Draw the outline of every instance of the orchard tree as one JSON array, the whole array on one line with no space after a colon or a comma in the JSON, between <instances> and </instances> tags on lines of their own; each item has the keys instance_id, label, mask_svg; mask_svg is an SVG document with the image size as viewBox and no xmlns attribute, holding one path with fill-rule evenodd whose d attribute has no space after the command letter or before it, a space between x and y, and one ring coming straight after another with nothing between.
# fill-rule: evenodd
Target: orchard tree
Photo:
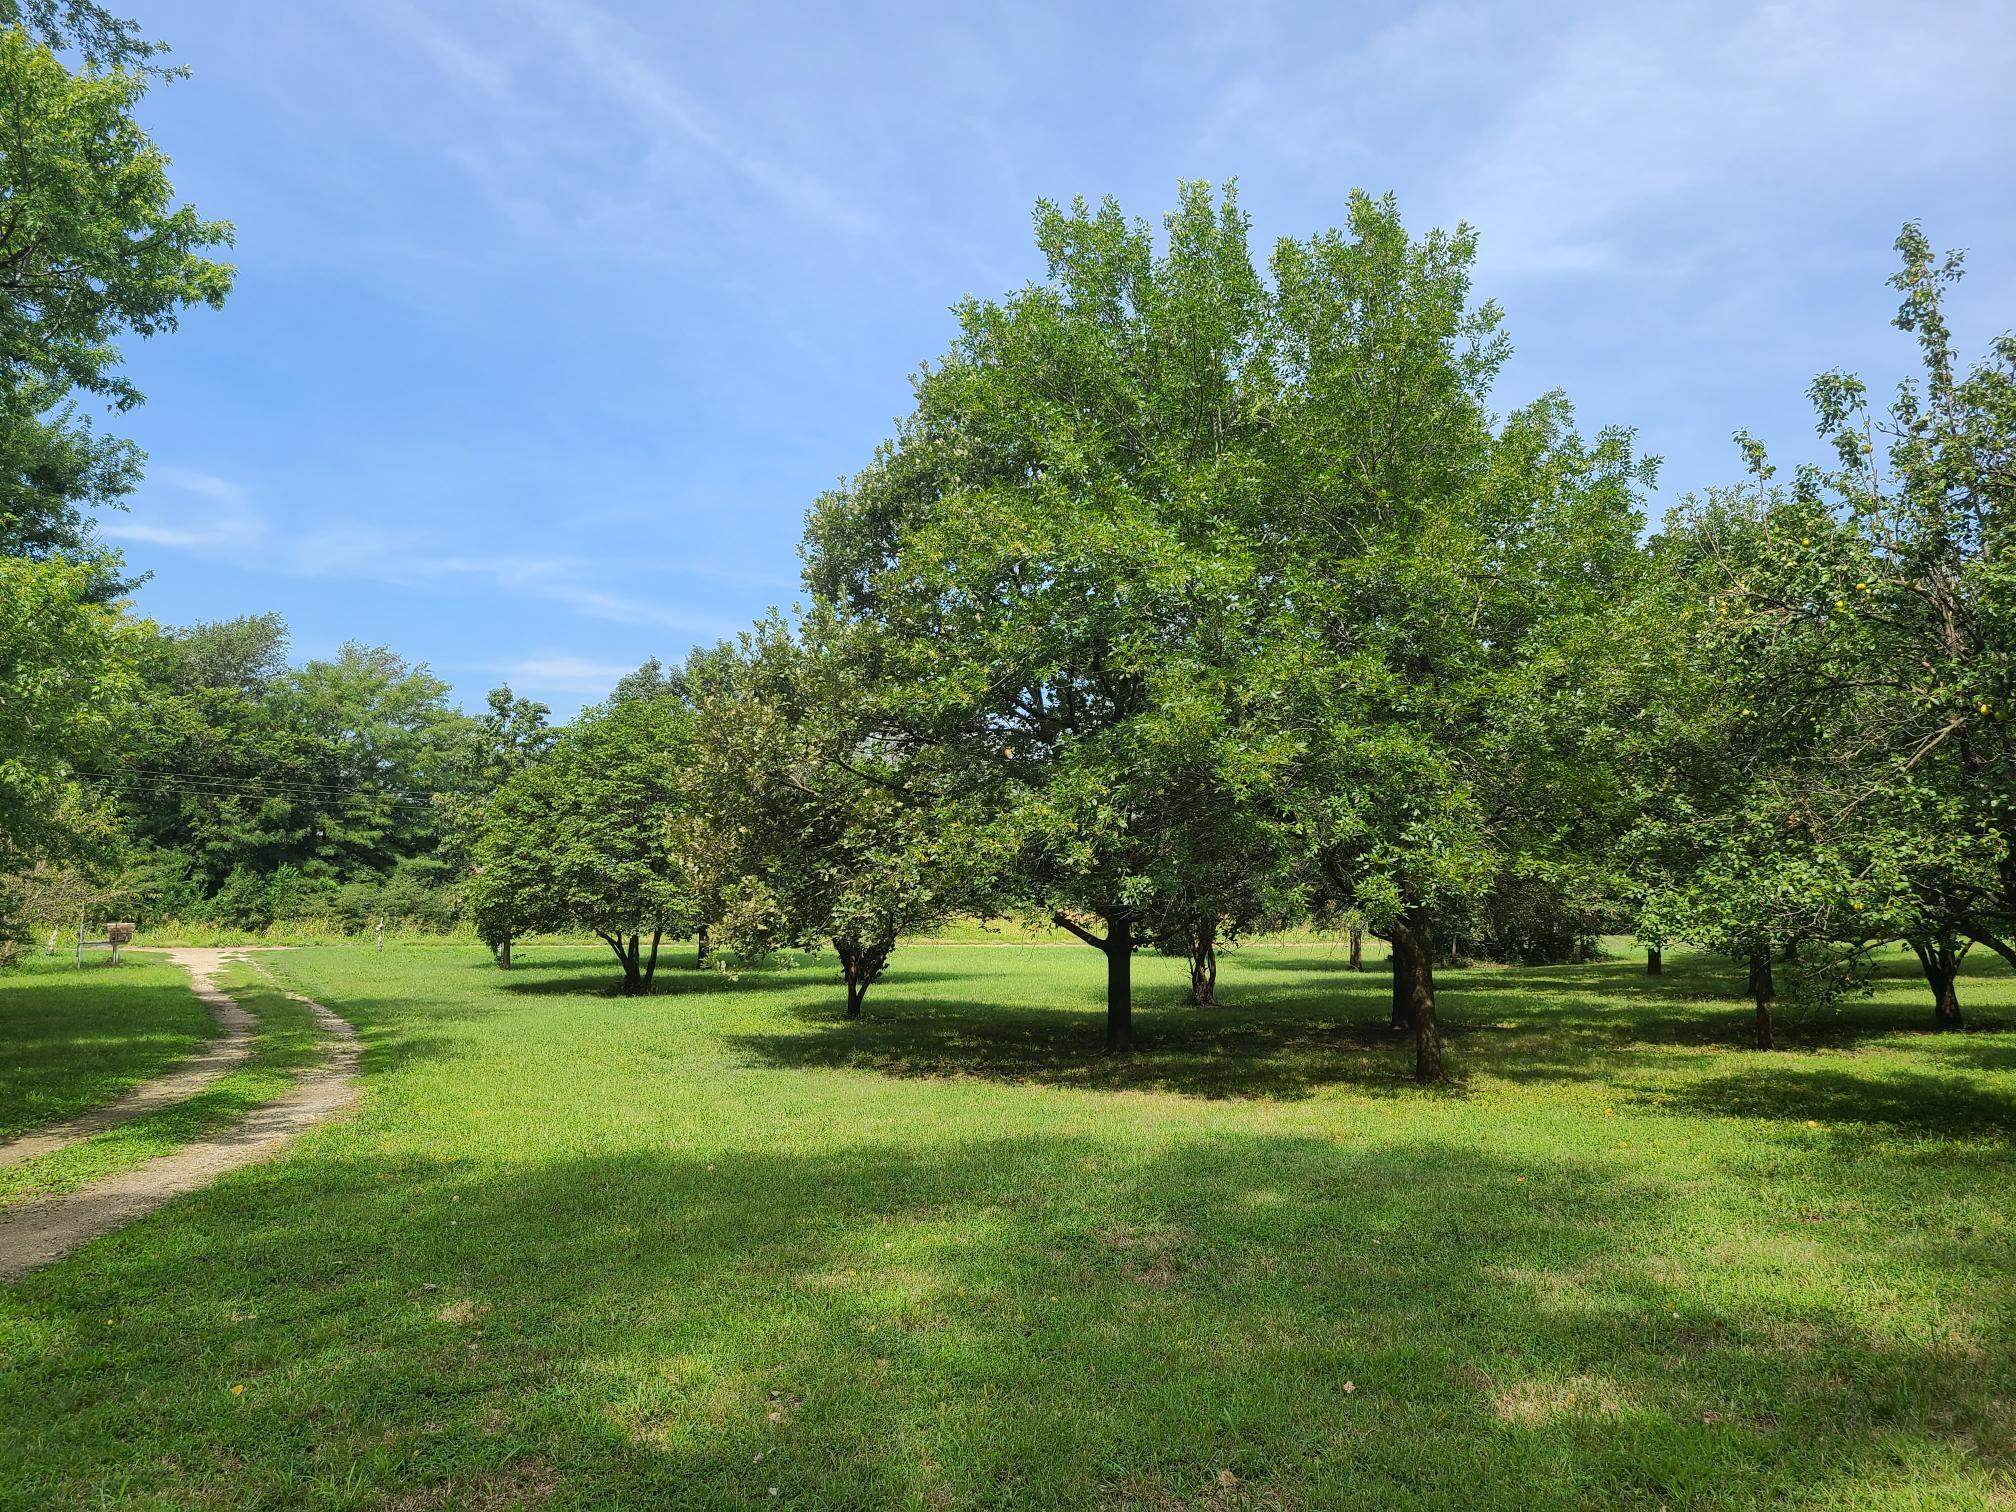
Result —
<instances>
[{"instance_id":1,"label":"orchard tree","mask_svg":"<svg viewBox=\"0 0 2016 1512\"><path fill-rule=\"evenodd\" d=\"M773 615L693 672L694 727L691 795L704 873L722 901L723 943L747 961L787 948L833 947L846 987L845 1017L856 1018L902 936L935 927L952 913L977 906L986 870L957 806L919 787L890 750L863 736L844 647L816 615L801 639Z\"/></svg>"},{"instance_id":2,"label":"orchard tree","mask_svg":"<svg viewBox=\"0 0 2016 1512\"><path fill-rule=\"evenodd\" d=\"M1041 911L1107 958L1107 1046L1132 1047L1131 957L1167 915L1177 869L1199 855L1186 826L1219 823L1209 805L1241 780L1228 770L1196 780L1197 767L1245 767L1252 744L1264 743L1241 670L1255 651L1245 630L1252 566L1228 541L1221 525L1257 475L1275 377L1264 357L1268 295L1247 253L1247 222L1231 197L1186 185L1159 252L1149 228L1113 206L1038 204L1035 227L1049 276L1001 301L969 300L958 308L960 334L945 360L916 379L914 411L870 468L811 512L806 549L808 587L857 649L871 736L939 785L995 814L1006 899Z\"/></svg>"},{"instance_id":3,"label":"orchard tree","mask_svg":"<svg viewBox=\"0 0 2016 1512\"><path fill-rule=\"evenodd\" d=\"M1855 701L1863 744L1860 764L1919 880L1919 926L1912 932L1938 1000L1951 998L1950 952L1938 942L1955 934L1981 942L2016 967L2016 335L1997 338L1987 358L1967 369L1955 349L1943 302L1962 272L1959 253L1938 257L1915 223L1896 239L1902 266L1890 283L1904 297L1894 324L1917 339L1923 376L1903 384L1885 415L1875 414L1860 379L1833 371L1811 385L1821 433L1835 448L1836 466L1801 471L1795 491L1839 520L1849 548L1792 564L1803 594L1795 601L1761 582L1752 598L1756 612L1853 621L1864 659Z\"/></svg>"},{"instance_id":4,"label":"orchard tree","mask_svg":"<svg viewBox=\"0 0 2016 1512\"><path fill-rule=\"evenodd\" d=\"M1835 466L1802 468L1789 491L1766 487L1772 472L1761 444L1739 435L1753 478L1747 513L1720 502L1689 521L1710 603L1704 634L1718 695L1738 711L1786 774L1765 794L1742 788L1712 807L1710 825L1751 834L1753 849L1826 854L1831 886L1809 878L1790 939L1818 935L1856 952L1884 939L1907 939L1925 969L1938 1027L1961 1024L1955 978L1965 942L1979 941L2016 965L2016 517L2016 337L1998 339L1989 359L1963 372L1943 309L1961 270L1957 254L1939 260L1915 224L1897 239L1903 267L1891 283L1904 297L1895 325L1918 338L1923 377L1903 384L1885 416L1874 414L1860 379L1824 373L1810 389ZM1832 906L1838 917L1827 928L1809 914Z\"/></svg>"},{"instance_id":5,"label":"orchard tree","mask_svg":"<svg viewBox=\"0 0 2016 1512\"><path fill-rule=\"evenodd\" d=\"M685 781L691 746L691 712L683 702L668 698L634 698L593 709L562 733L548 756L513 775L490 801L473 854L472 907L480 934L493 944L514 935L580 928L602 940L620 963L624 995L646 994L652 989L662 938L690 932L697 922Z\"/></svg>"},{"instance_id":6,"label":"orchard tree","mask_svg":"<svg viewBox=\"0 0 2016 1512\"><path fill-rule=\"evenodd\" d=\"M1419 1078L1445 1079L1433 969L1448 940L1474 925L1494 887L1510 874L1566 886L1620 818L1607 728L1591 692L1611 621L1635 570L1639 495L1652 473L1622 429L1583 439L1565 399L1549 394L1494 426L1485 398L1509 350L1496 307L1470 298L1474 239L1466 229L1410 238L1391 200L1354 196L1348 229L1276 248L1275 364L1290 379L1272 406L1264 470L1236 513L1254 544L1266 656L1257 660L1265 708L1298 748L1289 804L1316 893L1331 907L1355 910L1392 945L1395 1026L1412 1027Z\"/></svg>"}]
</instances>

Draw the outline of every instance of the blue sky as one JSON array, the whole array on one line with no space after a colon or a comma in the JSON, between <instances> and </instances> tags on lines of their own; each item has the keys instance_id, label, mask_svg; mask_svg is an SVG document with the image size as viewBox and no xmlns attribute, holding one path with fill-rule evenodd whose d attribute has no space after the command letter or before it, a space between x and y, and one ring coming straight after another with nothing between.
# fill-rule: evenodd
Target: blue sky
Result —
<instances>
[{"instance_id":1,"label":"blue sky","mask_svg":"<svg viewBox=\"0 0 2016 1512\"><path fill-rule=\"evenodd\" d=\"M907 375L946 346L958 297L1002 292L1040 273L1028 226L1035 198L1114 194L1131 213L1159 218L1181 178L1237 179L1260 242L1338 224L1349 189L1394 190L1417 227L1469 219L1483 237L1479 289L1503 303L1517 352L1497 395L1503 409L1558 385L1589 425L1630 423L1665 461L1664 498L1733 477L1732 429L1750 427L1788 461L1813 453L1804 386L1817 369L1844 364L1888 384L1909 364L1908 344L1889 328L1891 240L1906 217L1972 255L1955 325L1973 350L2016 318L2016 5L1988 3L1699 5L653 5L634 0L127 1L195 73L146 102L182 194L238 227L239 286L226 308L131 350L148 405L112 422L151 453L149 481L106 531L152 579L138 607L168 623L278 609L306 656L361 638L428 662L471 704L501 680L570 712L650 654L672 659L795 597L799 522L812 497L861 465L907 405Z\"/></svg>"}]
</instances>

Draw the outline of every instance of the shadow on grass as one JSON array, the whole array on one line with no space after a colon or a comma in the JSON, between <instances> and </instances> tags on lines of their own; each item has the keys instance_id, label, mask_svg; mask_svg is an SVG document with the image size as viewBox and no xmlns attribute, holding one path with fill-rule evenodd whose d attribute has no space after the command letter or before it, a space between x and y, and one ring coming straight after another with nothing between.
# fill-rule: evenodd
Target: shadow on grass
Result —
<instances>
[{"instance_id":1,"label":"shadow on grass","mask_svg":"<svg viewBox=\"0 0 2016 1512\"><path fill-rule=\"evenodd\" d=\"M1915 1134L2010 1137L2016 1130L2016 1097L2006 1090L1984 1087L1965 1077L1895 1070L1865 1073L1844 1069L1763 1065L1737 1073L1691 1081L1680 1093L1662 1090L1654 1097L1659 1108L1693 1115L1758 1117L1792 1121L1812 1121L1822 1125L1875 1124Z\"/></svg>"},{"instance_id":2,"label":"shadow on grass","mask_svg":"<svg viewBox=\"0 0 2016 1512\"><path fill-rule=\"evenodd\" d=\"M24 1284L9 1298L22 1330L0 1338L0 1410L16 1438L10 1480L24 1498L204 1500L212 1465L229 1465L234 1501L517 1505L553 1495L602 1505L713 1506L785 1496L815 1505L1165 1504L1223 1497L1223 1469L1255 1504L1759 1503L1913 1465L1962 1478L2009 1463L1998 1417L2016 1366L1874 1326L1841 1301L1695 1287L1669 1263L1669 1194L1586 1161L1496 1159L1470 1147L1348 1148L1326 1140L1254 1134L1132 1149L1103 1140L1037 1136L846 1148L501 1158L486 1166L334 1156L247 1174Z\"/></svg>"},{"instance_id":3,"label":"shadow on grass","mask_svg":"<svg viewBox=\"0 0 2016 1512\"><path fill-rule=\"evenodd\" d=\"M1160 983L1136 985L1136 1053L1106 1055L1099 984L1086 978L1082 1014L1014 1004L1014 980L893 969L857 1023L840 1018L838 1001L795 999L778 1004L791 1027L727 1036L740 1051L765 1065L797 1069L850 1069L903 1077L963 1076L1073 1088L1162 1090L1213 1098L1301 1098L1333 1084L1388 1090L1412 1080L1412 1037L1389 1030L1390 975L1255 951L1242 954L1221 981L1221 1005L1193 1008L1182 990ZM1697 956L1651 978L1632 960L1558 968L1472 968L1439 974L1440 1023L1456 1072L1527 1083L1607 1080L1628 1075L1672 1049L1749 1049L1753 1011L1730 970ZM1903 1036L1948 1041L1905 1003L1854 1001L1826 1015L1780 1011L1780 1043L1787 1051L1841 1049ZM969 1001L910 989L946 980L967 980L979 996ZM1984 1067L2009 1053L2003 1046L1981 1046ZM1992 1010L1976 1019L1985 1030L1999 1027Z\"/></svg>"},{"instance_id":4,"label":"shadow on grass","mask_svg":"<svg viewBox=\"0 0 2016 1512\"><path fill-rule=\"evenodd\" d=\"M0 997L0 1139L10 1138L45 1123L75 1115L115 1097L134 1084L165 1071L216 1033L211 1017L179 976L136 981L134 974L94 964L81 970L39 963L10 982Z\"/></svg>"}]
</instances>

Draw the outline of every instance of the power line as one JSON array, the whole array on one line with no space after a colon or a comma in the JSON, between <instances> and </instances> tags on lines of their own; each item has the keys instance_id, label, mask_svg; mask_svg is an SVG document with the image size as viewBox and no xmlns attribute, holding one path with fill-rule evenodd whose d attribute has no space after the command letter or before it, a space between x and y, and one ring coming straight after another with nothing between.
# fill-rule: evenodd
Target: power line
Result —
<instances>
[{"instance_id":1,"label":"power line","mask_svg":"<svg viewBox=\"0 0 2016 1512\"><path fill-rule=\"evenodd\" d=\"M363 800L417 808L433 808L437 798L452 796L482 796L481 791L468 789L412 790L373 789L296 779L228 777L216 774L165 771L157 769L130 769L119 772L76 772L77 776L129 792L154 786L187 796L273 798L305 803Z\"/></svg>"}]
</instances>

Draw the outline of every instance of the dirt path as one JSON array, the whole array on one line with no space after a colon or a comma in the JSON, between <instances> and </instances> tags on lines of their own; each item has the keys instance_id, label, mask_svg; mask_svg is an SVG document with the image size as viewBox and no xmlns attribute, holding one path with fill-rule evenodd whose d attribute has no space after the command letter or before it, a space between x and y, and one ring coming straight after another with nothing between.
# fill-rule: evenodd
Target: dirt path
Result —
<instances>
[{"instance_id":1,"label":"dirt path","mask_svg":"<svg viewBox=\"0 0 2016 1512\"><path fill-rule=\"evenodd\" d=\"M351 1106L360 1094L354 1073L358 1050L353 1027L323 1006L291 991L285 995L306 1005L333 1045L327 1062L301 1076L290 1091L229 1128L191 1142L180 1149L66 1195L25 1203L0 1213L0 1281L11 1280L54 1261L83 1243L145 1215L176 1197L206 1185L227 1172L271 1156L294 1137ZM176 950L170 954L189 969L199 992L214 992L209 978L227 951ZM252 1021L235 1003L230 1010Z\"/></svg>"},{"instance_id":2,"label":"dirt path","mask_svg":"<svg viewBox=\"0 0 2016 1512\"><path fill-rule=\"evenodd\" d=\"M63 1148L125 1122L193 1097L250 1055L255 1019L215 987L215 976L225 960L243 955L232 949L178 948L164 952L190 973L192 990L208 1007L219 1032L203 1048L162 1075L133 1088L115 1100L67 1120L41 1127L0 1144L0 1167L10 1166Z\"/></svg>"}]
</instances>

